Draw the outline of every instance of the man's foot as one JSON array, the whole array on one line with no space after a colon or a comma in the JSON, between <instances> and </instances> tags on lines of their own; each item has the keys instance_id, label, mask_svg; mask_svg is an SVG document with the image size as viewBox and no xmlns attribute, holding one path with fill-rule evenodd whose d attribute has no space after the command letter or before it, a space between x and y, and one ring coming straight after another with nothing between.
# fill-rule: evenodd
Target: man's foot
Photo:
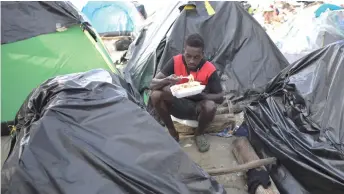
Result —
<instances>
[{"instance_id":1,"label":"man's foot","mask_svg":"<svg viewBox=\"0 0 344 194\"><path fill-rule=\"evenodd\" d=\"M195 136L195 141L198 148L200 152L207 152L209 150L210 146L209 142L206 139L204 135L198 135L200 136Z\"/></svg>"},{"instance_id":2,"label":"man's foot","mask_svg":"<svg viewBox=\"0 0 344 194\"><path fill-rule=\"evenodd\" d=\"M172 136L176 141L177 142L179 143L180 139L179 141L179 135L177 136Z\"/></svg>"},{"instance_id":3,"label":"man's foot","mask_svg":"<svg viewBox=\"0 0 344 194\"><path fill-rule=\"evenodd\" d=\"M170 135L179 143L179 133L175 130L169 130Z\"/></svg>"}]
</instances>

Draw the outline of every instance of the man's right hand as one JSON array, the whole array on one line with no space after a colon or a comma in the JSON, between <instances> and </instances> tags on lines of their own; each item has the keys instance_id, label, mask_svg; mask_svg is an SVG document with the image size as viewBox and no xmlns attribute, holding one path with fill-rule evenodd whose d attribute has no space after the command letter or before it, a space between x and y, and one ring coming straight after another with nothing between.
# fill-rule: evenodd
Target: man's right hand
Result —
<instances>
[{"instance_id":1,"label":"man's right hand","mask_svg":"<svg viewBox=\"0 0 344 194\"><path fill-rule=\"evenodd\" d=\"M174 74L171 75L165 78L167 80L173 85L174 85L180 81L181 81L182 78L179 77Z\"/></svg>"}]
</instances>

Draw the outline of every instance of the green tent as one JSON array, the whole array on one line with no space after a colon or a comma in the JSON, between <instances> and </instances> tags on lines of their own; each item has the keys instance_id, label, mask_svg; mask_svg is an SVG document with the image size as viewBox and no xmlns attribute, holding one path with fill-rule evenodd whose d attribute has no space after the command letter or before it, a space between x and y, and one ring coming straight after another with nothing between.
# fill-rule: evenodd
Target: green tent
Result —
<instances>
[{"instance_id":1,"label":"green tent","mask_svg":"<svg viewBox=\"0 0 344 194\"><path fill-rule=\"evenodd\" d=\"M24 1L22 2L1 2L2 20L1 29L1 123L3 124L14 120L16 113L26 98L32 90L46 80L55 76L60 75L86 71L92 69L101 68L118 73L100 37L90 25L70 2L44 2Z\"/></svg>"}]
</instances>

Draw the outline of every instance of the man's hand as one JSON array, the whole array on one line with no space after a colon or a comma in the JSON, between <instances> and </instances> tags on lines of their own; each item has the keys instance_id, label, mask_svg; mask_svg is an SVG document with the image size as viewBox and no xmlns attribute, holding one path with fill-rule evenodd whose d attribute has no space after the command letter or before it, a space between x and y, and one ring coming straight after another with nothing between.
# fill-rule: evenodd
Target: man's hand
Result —
<instances>
[{"instance_id":1,"label":"man's hand","mask_svg":"<svg viewBox=\"0 0 344 194\"><path fill-rule=\"evenodd\" d=\"M213 101L218 104L220 104L224 101L224 97L222 96L224 96L223 92L216 94L212 94L204 92L201 93L193 96L186 97L191 100L196 101L209 100Z\"/></svg>"},{"instance_id":2,"label":"man's hand","mask_svg":"<svg viewBox=\"0 0 344 194\"><path fill-rule=\"evenodd\" d=\"M162 73L160 72L155 76L157 77L153 78L150 84L150 89L153 90L159 90L166 86L174 85L180 81L181 79L181 78L175 75L166 76Z\"/></svg>"},{"instance_id":3,"label":"man's hand","mask_svg":"<svg viewBox=\"0 0 344 194\"><path fill-rule=\"evenodd\" d=\"M181 78L177 76L174 74L171 75L165 78L167 80L171 83L170 84L174 85L180 81L181 81Z\"/></svg>"},{"instance_id":4,"label":"man's hand","mask_svg":"<svg viewBox=\"0 0 344 194\"><path fill-rule=\"evenodd\" d=\"M203 92L202 93L195 95L187 97L187 98L192 100L195 101L199 101L207 99L206 98L206 96L207 94Z\"/></svg>"},{"instance_id":5,"label":"man's hand","mask_svg":"<svg viewBox=\"0 0 344 194\"><path fill-rule=\"evenodd\" d=\"M163 91L171 94L172 96L172 93L170 87L172 86L168 85L164 87L163 86L162 91Z\"/></svg>"}]
</instances>

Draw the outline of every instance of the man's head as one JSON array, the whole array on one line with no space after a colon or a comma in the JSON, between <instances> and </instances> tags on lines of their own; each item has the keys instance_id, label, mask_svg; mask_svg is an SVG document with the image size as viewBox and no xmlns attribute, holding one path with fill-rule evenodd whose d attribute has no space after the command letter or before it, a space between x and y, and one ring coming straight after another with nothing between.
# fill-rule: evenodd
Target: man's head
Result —
<instances>
[{"instance_id":1,"label":"man's head","mask_svg":"<svg viewBox=\"0 0 344 194\"><path fill-rule=\"evenodd\" d=\"M202 37L198 34L192 34L187 37L184 50L184 56L186 63L187 66L190 70L195 71L203 58L204 42Z\"/></svg>"}]
</instances>

